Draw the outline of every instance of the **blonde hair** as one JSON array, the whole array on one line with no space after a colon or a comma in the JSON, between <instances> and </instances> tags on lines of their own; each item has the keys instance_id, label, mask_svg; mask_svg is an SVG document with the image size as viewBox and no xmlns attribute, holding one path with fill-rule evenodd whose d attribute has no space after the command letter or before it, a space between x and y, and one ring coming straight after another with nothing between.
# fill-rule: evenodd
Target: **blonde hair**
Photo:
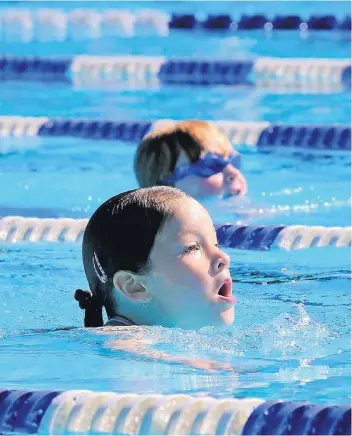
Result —
<instances>
[{"instance_id":1,"label":"blonde hair","mask_svg":"<svg viewBox=\"0 0 352 436\"><path fill-rule=\"evenodd\" d=\"M204 151L208 152L219 153L226 157L233 150L230 142L226 136L214 125L205 121L195 120L186 120L175 123L169 123L161 126L145 136L139 146L135 155L134 166L136 177L140 187L149 187L161 184L164 179L173 173L181 152L185 153L191 162L196 162Z\"/></svg>"}]
</instances>

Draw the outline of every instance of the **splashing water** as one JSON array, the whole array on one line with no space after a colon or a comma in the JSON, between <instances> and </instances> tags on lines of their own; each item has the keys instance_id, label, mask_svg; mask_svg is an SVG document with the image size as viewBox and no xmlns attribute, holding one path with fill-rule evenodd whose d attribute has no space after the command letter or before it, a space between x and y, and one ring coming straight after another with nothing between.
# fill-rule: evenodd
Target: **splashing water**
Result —
<instances>
[{"instance_id":1,"label":"splashing water","mask_svg":"<svg viewBox=\"0 0 352 436\"><path fill-rule=\"evenodd\" d=\"M285 313L279 316L260 330L261 351L266 355L284 358L288 357L311 358L319 357L325 355L327 342L331 338L331 334L326 326L311 319L306 311L303 303L297 305L293 305L293 313Z\"/></svg>"},{"instance_id":2,"label":"splashing water","mask_svg":"<svg viewBox=\"0 0 352 436\"><path fill-rule=\"evenodd\" d=\"M252 358L260 353L264 357L270 359L288 359L292 358L311 359L326 355L326 345L333 337L326 326L311 319L302 304L293 305L293 312L281 314L272 321L260 327L246 328L238 328L234 326L230 328L220 330L213 327L208 327L198 330L169 329L157 326L151 327L138 327L138 333L134 328L125 330L123 334L126 339L130 338L137 342L147 339L153 348L174 353L224 359L243 357ZM122 330L110 329L106 333L114 335L118 332L121 339Z\"/></svg>"}]
</instances>

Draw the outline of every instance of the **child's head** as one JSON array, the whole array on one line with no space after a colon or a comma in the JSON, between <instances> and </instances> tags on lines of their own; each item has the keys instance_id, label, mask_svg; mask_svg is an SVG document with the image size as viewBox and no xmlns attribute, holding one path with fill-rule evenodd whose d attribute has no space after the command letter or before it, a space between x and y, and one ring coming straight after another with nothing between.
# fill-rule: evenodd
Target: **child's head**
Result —
<instances>
[{"instance_id":1,"label":"child's head","mask_svg":"<svg viewBox=\"0 0 352 436\"><path fill-rule=\"evenodd\" d=\"M246 194L247 188L245 178L238 168L239 160L239 153L234 151L228 139L216 126L206 122L194 120L175 123L157 129L144 137L137 150L134 167L137 179L141 187L147 187L164 184L177 187L197 198L221 194L226 196Z\"/></svg>"},{"instance_id":2,"label":"child's head","mask_svg":"<svg viewBox=\"0 0 352 436\"><path fill-rule=\"evenodd\" d=\"M83 237L83 263L90 289L94 296L94 304L90 308L90 315L86 316L86 326L96 326L101 324L101 307L105 307L109 318L121 314L136 324L153 324L171 327L196 328L208 325L230 325L234 319L234 300L229 269L230 258L218 248L216 233L210 217L204 208L195 200L180 190L170 187L160 186L129 191L113 197L98 208L89 221Z\"/></svg>"}]
</instances>

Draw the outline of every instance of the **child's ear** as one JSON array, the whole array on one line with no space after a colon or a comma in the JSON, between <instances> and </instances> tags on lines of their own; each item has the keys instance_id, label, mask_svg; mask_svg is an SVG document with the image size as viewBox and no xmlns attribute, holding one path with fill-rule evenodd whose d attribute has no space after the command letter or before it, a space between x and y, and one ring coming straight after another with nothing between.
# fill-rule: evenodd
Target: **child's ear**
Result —
<instances>
[{"instance_id":1,"label":"child's ear","mask_svg":"<svg viewBox=\"0 0 352 436\"><path fill-rule=\"evenodd\" d=\"M150 301L151 297L149 293L143 284L139 275L128 271L120 270L114 274L113 279L113 283L114 287L124 294L125 297L132 301L137 302L145 303Z\"/></svg>"}]
</instances>

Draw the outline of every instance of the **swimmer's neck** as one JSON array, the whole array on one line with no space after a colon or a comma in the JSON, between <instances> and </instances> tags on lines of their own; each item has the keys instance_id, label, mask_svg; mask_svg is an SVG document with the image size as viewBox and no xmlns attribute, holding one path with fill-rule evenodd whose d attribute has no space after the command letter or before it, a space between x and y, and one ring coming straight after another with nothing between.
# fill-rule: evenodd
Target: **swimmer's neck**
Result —
<instances>
[{"instance_id":1,"label":"swimmer's neck","mask_svg":"<svg viewBox=\"0 0 352 436\"><path fill-rule=\"evenodd\" d=\"M161 325L165 327L176 327L170 324L170 320L164 318L160 313L156 313L153 305L148 303L136 303L130 300L123 295L123 294L114 288L108 311L109 318L116 316L121 316L128 319L136 325Z\"/></svg>"}]
</instances>

